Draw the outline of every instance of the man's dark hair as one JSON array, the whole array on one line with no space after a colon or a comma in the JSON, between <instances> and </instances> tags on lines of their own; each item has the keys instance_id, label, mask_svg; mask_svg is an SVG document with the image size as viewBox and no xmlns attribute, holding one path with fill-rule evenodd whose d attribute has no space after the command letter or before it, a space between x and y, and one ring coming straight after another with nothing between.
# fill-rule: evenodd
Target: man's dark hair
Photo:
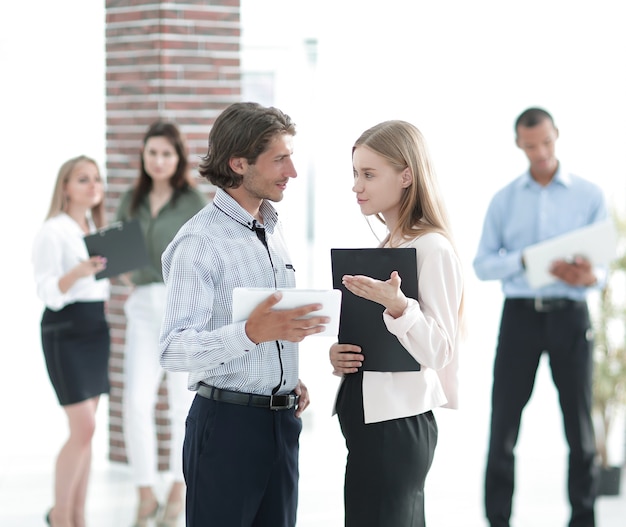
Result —
<instances>
[{"instance_id":1,"label":"man's dark hair","mask_svg":"<svg viewBox=\"0 0 626 527\"><path fill-rule=\"evenodd\" d=\"M255 163L259 155L266 151L273 138L281 134L296 135L295 125L290 117L275 107L265 107L257 103L249 102L242 102L230 105L216 119L209 134L207 155L203 157L199 167L199 174L213 184L223 189L240 187L243 177L235 172L229 166L230 159L234 157L244 157L250 165Z\"/></svg>"},{"instance_id":2,"label":"man's dark hair","mask_svg":"<svg viewBox=\"0 0 626 527\"><path fill-rule=\"evenodd\" d=\"M529 108L520 114L515 123L515 132L517 133L519 126L527 128L533 127L548 119L554 127L554 121L550 113L541 108L533 107L534 108Z\"/></svg>"}]
</instances>

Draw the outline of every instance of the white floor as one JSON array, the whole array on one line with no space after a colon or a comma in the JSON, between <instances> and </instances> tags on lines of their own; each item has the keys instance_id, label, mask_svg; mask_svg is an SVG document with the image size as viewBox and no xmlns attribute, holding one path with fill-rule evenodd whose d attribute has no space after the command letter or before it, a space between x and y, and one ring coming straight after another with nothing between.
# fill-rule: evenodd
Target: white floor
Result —
<instances>
[{"instance_id":1,"label":"white floor","mask_svg":"<svg viewBox=\"0 0 626 527\"><path fill-rule=\"evenodd\" d=\"M53 462L66 433L64 414L57 405L44 368L37 334L38 312L21 314L20 330L6 327L0 382L0 527L42 527L44 515L51 504ZM430 527L486 527L482 512L482 479L486 449L492 362L498 313L474 315L470 305L470 336L463 352L461 369L462 407L459 411L438 410L439 440L435 460L427 484L427 522ZM330 374L327 352L330 341L322 336L302 344L301 375L312 395L312 407L305 413L301 447L300 499L298 527L340 527L342 523L342 484L345 449L336 419L329 415L338 380ZM546 364L542 362L533 396L526 410L517 451L517 482L512 527L566 527L568 514L565 487L567 449L564 442L556 395ZM135 494L126 466L107 462L107 398L100 407L88 504L89 527L127 527L131 525L135 506ZM621 496L599 498L597 507L598 527L624 527L626 520L626 485L624 481ZM168 482L164 475L162 489L164 493Z\"/></svg>"}]
</instances>

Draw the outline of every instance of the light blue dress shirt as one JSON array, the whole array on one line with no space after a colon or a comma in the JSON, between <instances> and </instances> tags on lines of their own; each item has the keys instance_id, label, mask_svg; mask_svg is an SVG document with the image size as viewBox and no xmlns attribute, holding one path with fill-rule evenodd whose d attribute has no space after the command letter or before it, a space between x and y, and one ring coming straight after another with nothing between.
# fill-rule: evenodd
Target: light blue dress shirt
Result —
<instances>
[{"instance_id":1,"label":"light blue dress shirt","mask_svg":"<svg viewBox=\"0 0 626 527\"><path fill-rule=\"evenodd\" d=\"M546 186L539 185L527 171L496 193L488 208L478 249L473 265L477 277L482 280L501 280L503 293L508 298L556 297L577 300L585 300L588 288L570 286L560 280L538 289L531 288L527 281L522 264L522 250L528 246L608 218L608 210L603 192L598 185L566 171L560 166L551 182ZM600 286L602 272L598 270Z\"/></svg>"}]
</instances>

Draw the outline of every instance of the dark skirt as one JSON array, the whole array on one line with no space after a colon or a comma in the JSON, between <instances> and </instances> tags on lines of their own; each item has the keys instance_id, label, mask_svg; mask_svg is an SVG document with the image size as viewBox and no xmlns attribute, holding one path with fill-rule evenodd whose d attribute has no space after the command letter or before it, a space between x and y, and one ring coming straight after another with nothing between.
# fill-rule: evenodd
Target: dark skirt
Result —
<instances>
[{"instance_id":1,"label":"dark skirt","mask_svg":"<svg viewBox=\"0 0 626 527\"><path fill-rule=\"evenodd\" d=\"M438 433L436 421L431 410L419 415L368 424L364 422L362 389L363 375L359 373L347 375L343 382L337 403L337 413L348 451L345 476L344 495L346 527L425 527L424 494L424 484L433 459Z\"/></svg>"},{"instance_id":2,"label":"dark skirt","mask_svg":"<svg viewBox=\"0 0 626 527\"><path fill-rule=\"evenodd\" d=\"M41 340L48 373L60 404L64 406L74 404L102 394L108 393L110 389L108 373L108 366L110 350L110 340L109 327L105 317L104 302L79 302L68 305L59 311L54 311L46 308L41 319Z\"/></svg>"}]
</instances>

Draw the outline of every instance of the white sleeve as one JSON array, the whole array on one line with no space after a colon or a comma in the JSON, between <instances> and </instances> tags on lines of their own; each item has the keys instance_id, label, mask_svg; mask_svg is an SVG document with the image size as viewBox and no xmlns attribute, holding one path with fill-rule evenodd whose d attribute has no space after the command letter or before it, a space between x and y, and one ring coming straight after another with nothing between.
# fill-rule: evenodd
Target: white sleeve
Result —
<instances>
[{"instance_id":1,"label":"white sleeve","mask_svg":"<svg viewBox=\"0 0 626 527\"><path fill-rule=\"evenodd\" d=\"M432 236L423 240L418 249L418 299L409 299L409 303L402 316L395 319L385 312L383 316L388 330L397 337L402 344L420 364L436 370L442 369L453 360L458 336L459 312L463 289L463 277L460 263L450 244Z\"/></svg>"},{"instance_id":2,"label":"white sleeve","mask_svg":"<svg viewBox=\"0 0 626 527\"><path fill-rule=\"evenodd\" d=\"M37 294L47 307L54 310L59 310L67 304L67 296L60 291L59 286L59 281L64 274L63 263L62 241L54 229L51 229L44 225L34 240L32 255L32 260Z\"/></svg>"}]
</instances>

